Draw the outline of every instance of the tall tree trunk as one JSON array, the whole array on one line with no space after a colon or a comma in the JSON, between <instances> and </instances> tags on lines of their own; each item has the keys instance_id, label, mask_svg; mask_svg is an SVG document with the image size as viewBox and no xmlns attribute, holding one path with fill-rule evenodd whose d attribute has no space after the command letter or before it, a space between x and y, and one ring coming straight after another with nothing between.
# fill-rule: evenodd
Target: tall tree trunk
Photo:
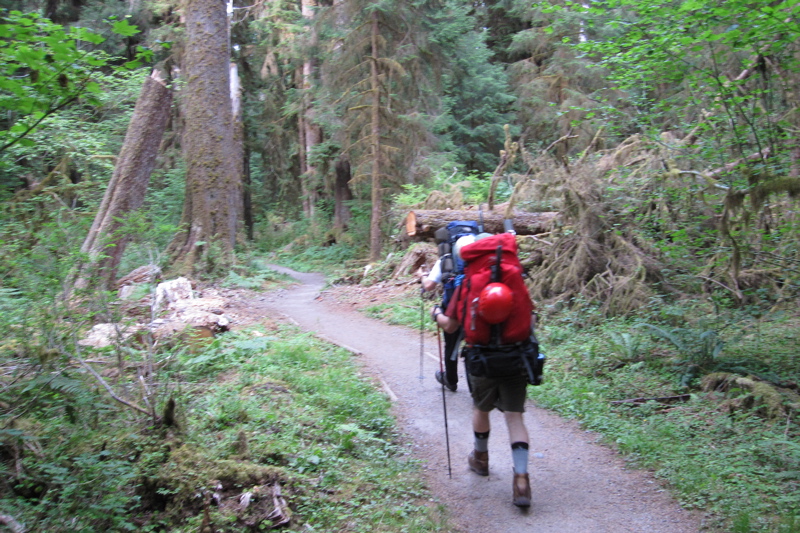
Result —
<instances>
[{"instance_id":1,"label":"tall tree trunk","mask_svg":"<svg viewBox=\"0 0 800 533\"><path fill-rule=\"evenodd\" d=\"M186 177L186 192L182 221L182 229L175 237L168 248L175 271L182 273L205 271L231 263L242 209L241 155L234 144L235 135L230 88L228 22L225 3L219 0L187 0L185 12L186 20L186 49L183 68L186 84L184 92L185 128L183 136L183 150L187 168ZM222 252L222 257L209 253L212 242ZM200 259L206 260L205 264L198 263Z\"/></svg>"},{"instance_id":2,"label":"tall tree trunk","mask_svg":"<svg viewBox=\"0 0 800 533\"><path fill-rule=\"evenodd\" d=\"M380 141L380 82L377 62L379 49L378 50L379 28L377 11L373 11L372 16L371 47L371 88L372 92L371 143L372 168L371 177L371 199L372 205L370 227L370 261L376 261L379 257L381 250L381 230L380 226L381 216L381 203L382 199L381 188Z\"/></svg>"},{"instance_id":3,"label":"tall tree trunk","mask_svg":"<svg viewBox=\"0 0 800 533\"><path fill-rule=\"evenodd\" d=\"M334 229L338 232L343 231L346 227L351 215L347 202L353 199L353 195L349 186L349 182L351 178L351 168L348 156L344 154L335 163L336 180L334 186Z\"/></svg>"},{"instance_id":4,"label":"tall tree trunk","mask_svg":"<svg viewBox=\"0 0 800 533\"><path fill-rule=\"evenodd\" d=\"M108 288L113 284L122 255L131 236L117 233L128 215L142 206L151 174L155 166L159 148L170 114L173 93L154 70L152 75L146 78L139 96L111 179L98 212L81 249L89 258L89 263L82 267L75 285L79 288L88 286L91 278L97 275L96 281L98 286Z\"/></svg>"},{"instance_id":5,"label":"tall tree trunk","mask_svg":"<svg viewBox=\"0 0 800 533\"><path fill-rule=\"evenodd\" d=\"M238 167L238 171L242 184L240 188L241 194L240 212L242 216L241 220L247 229L246 210L245 206L249 201L249 189L246 189L246 175L249 169L244 166L247 164L247 157L245 149L245 126L242 117L241 88L241 82L238 71L238 65L234 62L230 62L230 93L232 108L233 126L234 130L233 145L233 149L236 155L236 160Z\"/></svg>"},{"instance_id":6,"label":"tall tree trunk","mask_svg":"<svg viewBox=\"0 0 800 533\"><path fill-rule=\"evenodd\" d=\"M297 127L299 148L298 155L300 178L301 201L304 214L309 217L307 202L308 195L307 190L306 174L307 170L306 151L306 144L305 109L301 105L301 109L298 115L298 120ZM302 88L304 83L303 76L303 68L301 66L296 69L295 76L295 80L298 86Z\"/></svg>"},{"instance_id":7,"label":"tall tree trunk","mask_svg":"<svg viewBox=\"0 0 800 533\"><path fill-rule=\"evenodd\" d=\"M303 100L300 125L303 129L301 134L303 142L301 146L305 168L301 177L302 183L304 214L310 219L315 218L315 209L318 198L318 189L319 175L313 157L313 149L322 142L322 130L315 122L315 111L311 91L314 85L314 78L317 68L315 56L318 43L317 33L314 24L314 9L317 5L316 0L301 0L301 13L309 27L309 34L306 49L311 55L306 58L302 66L302 95Z\"/></svg>"},{"instance_id":8,"label":"tall tree trunk","mask_svg":"<svg viewBox=\"0 0 800 533\"><path fill-rule=\"evenodd\" d=\"M254 240L254 221L252 203L252 183L250 167L250 149L244 141L244 156L243 179L243 219L247 238L250 242Z\"/></svg>"}]
</instances>

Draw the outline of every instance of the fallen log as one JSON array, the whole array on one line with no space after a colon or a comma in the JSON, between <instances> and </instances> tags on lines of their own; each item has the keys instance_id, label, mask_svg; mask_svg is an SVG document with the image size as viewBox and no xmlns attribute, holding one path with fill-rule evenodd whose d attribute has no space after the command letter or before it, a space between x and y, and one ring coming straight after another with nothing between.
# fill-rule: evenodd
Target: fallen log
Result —
<instances>
[{"instance_id":1,"label":"fallen log","mask_svg":"<svg viewBox=\"0 0 800 533\"><path fill-rule=\"evenodd\" d=\"M621 400L611 401L610 404L619 404L642 405L650 401L654 401L658 403L667 404L678 402L685 402L691 399L691 394L682 394L673 396L643 398L634 398Z\"/></svg>"},{"instance_id":2,"label":"fallen log","mask_svg":"<svg viewBox=\"0 0 800 533\"><path fill-rule=\"evenodd\" d=\"M416 240L422 240L433 237L436 230L445 226L450 222L462 220L480 222L480 215L478 209L472 210L418 210L409 212L405 218L406 234ZM514 214L513 223L514 229L518 235L534 235L547 232L551 224L558 216L559 212L541 212L537 213L519 212ZM504 233L503 221L505 216L500 212L484 212L482 216L485 231L491 233Z\"/></svg>"}]
</instances>

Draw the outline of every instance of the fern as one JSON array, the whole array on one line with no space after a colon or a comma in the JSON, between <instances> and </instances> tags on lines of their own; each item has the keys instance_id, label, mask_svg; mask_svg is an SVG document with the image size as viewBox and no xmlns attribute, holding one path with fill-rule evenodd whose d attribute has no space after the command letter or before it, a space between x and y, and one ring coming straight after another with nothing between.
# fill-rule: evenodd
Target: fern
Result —
<instances>
[{"instance_id":1,"label":"fern","mask_svg":"<svg viewBox=\"0 0 800 533\"><path fill-rule=\"evenodd\" d=\"M647 329L654 335L672 343L687 364L704 369L709 369L725 347L725 342L716 331L712 330L703 331L685 328L678 328L668 331L650 324L642 323L634 327L643 327Z\"/></svg>"},{"instance_id":2,"label":"fern","mask_svg":"<svg viewBox=\"0 0 800 533\"><path fill-rule=\"evenodd\" d=\"M641 339L638 337L626 332L611 331L609 334L611 342L611 346L621 357L624 361L632 361L636 359L641 350Z\"/></svg>"},{"instance_id":3,"label":"fern","mask_svg":"<svg viewBox=\"0 0 800 533\"><path fill-rule=\"evenodd\" d=\"M651 324L641 323L633 327L643 327L648 329L654 335L670 342L671 342L680 353L685 353L687 350L685 344L681 338L677 333L681 331L678 327L670 332Z\"/></svg>"},{"instance_id":4,"label":"fern","mask_svg":"<svg viewBox=\"0 0 800 533\"><path fill-rule=\"evenodd\" d=\"M43 389L68 395L77 395L86 390L86 387L83 381L66 376L62 373L50 374L41 373L31 379L21 383L21 394Z\"/></svg>"},{"instance_id":5,"label":"fern","mask_svg":"<svg viewBox=\"0 0 800 533\"><path fill-rule=\"evenodd\" d=\"M86 391L86 384L81 380L76 379L60 374L56 374L46 383L47 387L53 391L69 395L78 395Z\"/></svg>"}]
</instances>

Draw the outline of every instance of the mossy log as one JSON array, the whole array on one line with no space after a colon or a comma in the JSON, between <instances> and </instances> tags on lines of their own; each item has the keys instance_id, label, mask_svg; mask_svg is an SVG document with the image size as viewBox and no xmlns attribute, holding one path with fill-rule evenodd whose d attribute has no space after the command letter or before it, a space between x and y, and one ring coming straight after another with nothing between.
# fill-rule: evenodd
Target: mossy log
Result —
<instances>
[{"instance_id":1,"label":"mossy log","mask_svg":"<svg viewBox=\"0 0 800 533\"><path fill-rule=\"evenodd\" d=\"M466 209L464 210L416 210L408 213L405 220L406 235L415 240L422 240L433 238L435 231L450 222L462 220L480 222L481 215L478 209ZM519 212L514 214L513 220L513 227L517 234L524 235L534 235L547 232L553 223L559 216L559 212L541 212L537 213ZM500 233L504 231L504 214L497 212L483 212L482 217L485 231L491 233Z\"/></svg>"},{"instance_id":2,"label":"mossy log","mask_svg":"<svg viewBox=\"0 0 800 533\"><path fill-rule=\"evenodd\" d=\"M705 376L702 381L701 386L704 391L717 391L729 394L736 390L736 395L728 398L723 404L723 408L731 412L739 410L747 410L752 411L759 415L771 420L784 419L794 407L783 399L781 392L791 392L751 377L747 377L725 372L717 372Z\"/></svg>"}]
</instances>

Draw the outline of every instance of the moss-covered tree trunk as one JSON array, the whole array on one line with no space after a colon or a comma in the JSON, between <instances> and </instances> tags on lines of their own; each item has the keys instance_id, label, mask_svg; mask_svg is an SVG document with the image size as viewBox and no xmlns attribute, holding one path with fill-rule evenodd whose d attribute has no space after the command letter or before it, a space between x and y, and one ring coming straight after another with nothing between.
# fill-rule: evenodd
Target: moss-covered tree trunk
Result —
<instances>
[{"instance_id":1,"label":"moss-covered tree trunk","mask_svg":"<svg viewBox=\"0 0 800 533\"><path fill-rule=\"evenodd\" d=\"M381 91L378 66L377 61L379 56L378 54L379 26L377 10L373 10L372 15L371 46L371 88L372 92L371 145L372 168L371 177L371 201L372 205L370 227L370 261L376 261L379 257L381 249L381 231L380 227L382 198L381 191L380 139L380 99Z\"/></svg>"},{"instance_id":2,"label":"moss-covered tree trunk","mask_svg":"<svg viewBox=\"0 0 800 533\"><path fill-rule=\"evenodd\" d=\"M231 261L242 211L242 198L241 155L235 144L236 135L230 93L230 54L228 26L225 2L221 0L185 0L186 43L182 71L186 84L183 94L183 108L185 112L185 127L182 144L187 169L185 202L181 222L182 228L168 248L175 273L207 272L228 265Z\"/></svg>"},{"instance_id":3,"label":"moss-covered tree trunk","mask_svg":"<svg viewBox=\"0 0 800 533\"><path fill-rule=\"evenodd\" d=\"M168 122L172 100L172 92L159 77L156 71L146 78L139 96L112 176L102 202L89 233L84 241L81 251L90 259L79 271L75 285L81 288L91 284L108 289L115 279L118 267L130 235L119 231L128 215L142 206L151 174L155 166L160 144Z\"/></svg>"}]
</instances>

